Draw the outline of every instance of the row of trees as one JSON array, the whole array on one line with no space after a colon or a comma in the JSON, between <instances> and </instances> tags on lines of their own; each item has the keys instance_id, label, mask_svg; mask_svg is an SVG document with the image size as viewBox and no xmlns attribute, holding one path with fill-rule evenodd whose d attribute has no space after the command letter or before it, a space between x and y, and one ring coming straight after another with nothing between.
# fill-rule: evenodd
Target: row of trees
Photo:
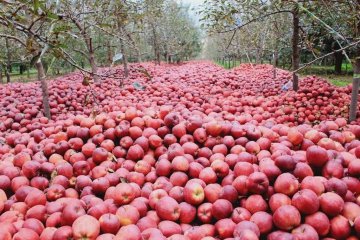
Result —
<instances>
[{"instance_id":1,"label":"row of trees","mask_svg":"<svg viewBox=\"0 0 360 240\"><path fill-rule=\"evenodd\" d=\"M77 0L73 1L47 0L5 0L0 2L0 77L4 71L8 81L10 81L9 73L14 62L29 67L35 66L43 93L43 103L45 116L50 117L45 65L49 68L55 67L77 69L93 78L95 82L100 81L105 76L99 73L98 66L110 65L119 60L123 61L125 77L128 73L127 65L128 61L156 60L159 65L162 59L170 62L179 61L195 56L200 50L200 34L188 15L188 9L174 0L113 0L109 1L93 0Z\"/></svg>"},{"instance_id":2,"label":"row of trees","mask_svg":"<svg viewBox=\"0 0 360 240\"><path fill-rule=\"evenodd\" d=\"M259 0L253 1L234 0L230 1L205 0L204 8L201 12L203 25L209 32L209 40L207 44L208 54L213 58L235 56L239 57L244 55L249 59L254 57L258 64L265 58L271 56L273 63L277 67L280 57L283 61L290 60L293 73L293 84L294 90L298 90L298 79L297 72L307 66L332 55L335 63L335 71L340 74L342 64L345 59L352 63L354 74L352 98L350 109L350 121L356 119L357 102L360 78L360 0L328 1L322 0L318 1L302 0L280 1L263 1ZM309 56L308 61L301 64L301 56Z\"/></svg>"}]
</instances>

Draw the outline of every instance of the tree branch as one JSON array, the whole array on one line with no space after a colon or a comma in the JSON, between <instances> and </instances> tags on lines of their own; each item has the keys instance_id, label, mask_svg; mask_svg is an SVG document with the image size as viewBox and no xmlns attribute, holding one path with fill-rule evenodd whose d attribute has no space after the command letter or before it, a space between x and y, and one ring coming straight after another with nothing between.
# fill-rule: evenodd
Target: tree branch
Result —
<instances>
[{"instance_id":1,"label":"tree branch","mask_svg":"<svg viewBox=\"0 0 360 240\"><path fill-rule=\"evenodd\" d=\"M26 45L23 41L16 37L11 35L3 34L0 33L0 37L2 37L12 39L18 42L24 46L26 47Z\"/></svg>"},{"instance_id":2,"label":"tree branch","mask_svg":"<svg viewBox=\"0 0 360 240\"><path fill-rule=\"evenodd\" d=\"M217 32L220 33L225 33L234 31L246 26L250 24L251 23L255 22L262 19L276 14L285 13L292 13L292 11L288 10L281 10L279 11L273 12L265 14L256 18L252 19L245 23L237 26L231 29L223 31Z\"/></svg>"},{"instance_id":3,"label":"tree branch","mask_svg":"<svg viewBox=\"0 0 360 240\"><path fill-rule=\"evenodd\" d=\"M355 46L359 44L360 44L360 40L359 40L339 49L335 50L334 51L319 57L305 64L299 68L293 71L292 72L292 73L296 73L312 64L315 62L324 58L332 55L338 52L342 52L344 50Z\"/></svg>"}]
</instances>

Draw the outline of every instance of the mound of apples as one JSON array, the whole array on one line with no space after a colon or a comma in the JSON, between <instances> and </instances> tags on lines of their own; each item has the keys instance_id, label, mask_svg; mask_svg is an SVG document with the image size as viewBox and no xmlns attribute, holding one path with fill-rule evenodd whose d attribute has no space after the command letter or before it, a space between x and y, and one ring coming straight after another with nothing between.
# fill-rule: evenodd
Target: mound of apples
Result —
<instances>
[{"instance_id":1,"label":"mound of apples","mask_svg":"<svg viewBox=\"0 0 360 240\"><path fill-rule=\"evenodd\" d=\"M50 96L53 116L51 120L43 117L38 83L0 85L0 239L27 240L61 240L65 239L86 240L164 240L201 240L222 239L250 240L262 239L275 240L360 239L360 126L354 123L348 124L345 120L351 87L337 88L316 77L302 78L299 92L281 92L281 86L291 77L288 72L279 69L277 79L272 79L272 67L268 65L251 66L246 64L228 71L207 62L191 62L181 65L155 65L148 63L132 65L130 75L121 89L115 79L106 79L100 84L83 85L80 73L76 73L50 81ZM102 69L121 75L120 68ZM132 85L136 83L146 87L139 91ZM96 115L90 114L95 106L101 113ZM89 97L90 87L97 97ZM148 77L139 68L147 68Z\"/></svg>"},{"instance_id":2,"label":"mound of apples","mask_svg":"<svg viewBox=\"0 0 360 240\"><path fill-rule=\"evenodd\" d=\"M222 113L206 115L188 111L178 112L168 106L161 106L159 110L149 109L142 111L132 108L107 114L103 113L93 118L80 115L59 121L40 123L29 132L14 131L1 139L0 160L0 233L1 239L27 240L68 239L116 240L165 239L229 239L245 240L252 239L358 239L360 232L360 140L360 127L356 125L347 125L345 119L339 118L334 121L326 121L314 127L304 124L295 127L279 124L268 126L251 123L241 124L237 121L221 120Z\"/></svg>"}]
</instances>

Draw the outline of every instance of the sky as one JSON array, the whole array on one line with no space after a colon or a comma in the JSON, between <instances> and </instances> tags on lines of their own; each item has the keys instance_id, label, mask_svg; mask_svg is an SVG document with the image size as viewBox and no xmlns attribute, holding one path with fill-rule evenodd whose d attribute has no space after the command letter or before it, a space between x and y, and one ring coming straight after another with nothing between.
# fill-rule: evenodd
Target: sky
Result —
<instances>
[{"instance_id":1,"label":"sky","mask_svg":"<svg viewBox=\"0 0 360 240\"><path fill-rule=\"evenodd\" d=\"M197 14L196 15L196 11L198 11L201 4L203 4L205 0L178 0L178 2L188 5L190 5L190 14L197 22L199 19L199 18ZM192 9L195 8L194 10Z\"/></svg>"}]
</instances>

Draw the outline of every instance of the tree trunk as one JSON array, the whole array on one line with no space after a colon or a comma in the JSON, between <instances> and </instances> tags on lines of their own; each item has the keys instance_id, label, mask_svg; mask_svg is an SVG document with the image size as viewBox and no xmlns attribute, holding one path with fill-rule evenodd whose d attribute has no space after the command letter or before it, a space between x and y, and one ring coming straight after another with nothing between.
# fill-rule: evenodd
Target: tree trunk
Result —
<instances>
[{"instance_id":1,"label":"tree trunk","mask_svg":"<svg viewBox=\"0 0 360 240\"><path fill-rule=\"evenodd\" d=\"M7 80L7 83L10 83L10 79L11 65L11 56L9 47L9 43L8 38L5 38L6 53L7 55L6 67L5 72Z\"/></svg>"},{"instance_id":2,"label":"tree trunk","mask_svg":"<svg viewBox=\"0 0 360 240\"><path fill-rule=\"evenodd\" d=\"M335 52L334 56L335 58L335 74L340 75L342 72L342 64L344 56L342 53L343 52Z\"/></svg>"},{"instance_id":3,"label":"tree trunk","mask_svg":"<svg viewBox=\"0 0 360 240\"><path fill-rule=\"evenodd\" d=\"M297 5L293 11L293 27L292 46L292 62L293 70L297 70L299 67L300 63L299 44L299 9ZM293 75L293 90L296 91L298 90L298 76L295 72Z\"/></svg>"},{"instance_id":4,"label":"tree trunk","mask_svg":"<svg viewBox=\"0 0 360 240\"><path fill-rule=\"evenodd\" d=\"M42 92L43 104L44 112L45 116L49 119L51 118L49 102L48 86L47 85L45 73L43 64L42 63L41 59L39 59L36 63L35 65L37 70L38 76L38 81L40 81Z\"/></svg>"},{"instance_id":5,"label":"tree trunk","mask_svg":"<svg viewBox=\"0 0 360 240\"><path fill-rule=\"evenodd\" d=\"M99 76L97 74L97 66L95 62L95 58L94 53L91 49L91 51L89 51L89 62L91 67L91 71L93 76L94 82L98 82L99 80Z\"/></svg>"},{"instance_id":6,"label":"tree trunk","mask_svg":"<svg viewBox=\"0 0 360 240\"><path fill-rule=\"evenodd\" d=\"M21 65L20 63L19 68L20 75L23 75L25 68L25 67L22 63Z\"/></svg>"},{"instance_id":7,"label":"tree trunk","mask_svg":"<svg viewBox=\"0 0 360 240\"><path fill-rule=\"evenodd\" d=\"M359 92L360 74L360 55L355 61L353 65L354 71L354 77L352 83L352 88L351 101L349 118L349 122L355 121L357 117L357 113L358 97Z\"/></svg>"},{"instance_id":8,"label":"tree trunk","mask_svg":"<svg viewBox=\"0 0 360 240\"><path fill-rule=\"evenodd\" d=\"M3 68L1 63L0 66L0 83L3 83L3 77L2 73L3 71L2 70Z\"/></svg>"},{"instance_id":9,"label":"tree trunk","mask_svg":"<svg viewBox=\"0 0 360 240\"><path fill-rule=\"evenodd\" d=\"M352 65L354 70L354 75L352 85L352 89L351 100L349 116L349 122L354 121L355 121L357 116L358 100L359 89L360 79L360 47L358 46L355 52L356 52L355 59ZM360 22L358 21L356 30L354 34L354 38L356 38L360 36ZM357 0L358 4L356 7L357 12L359 12L360 10L360 0Z\"/></svg>"},{"instance_id":10,"label":"tree trunk","mask_svg":"<svg viewBox=\"0 0 360 240\"><path fill-rule=\"evenodd\" d=\"M111 48L110 41L107 41L107 54L108 64L111 65L112 63L112 57L113 59Z\"/></svg>"},{"instance_id":11,"label":"tree trunk","mask_svg":"<svg viewBox=\"0 0 360 240\"><path fill-rule=\"evenodd\" d=\"M125 48L124 43L122 39L120 39L120 46L123 57L123 61L124 73L125 78L127 78L129 73L128 68L128 64L127 53Z\"/></svg>"},{"instance_id":12,"label":"tree trunk","mask_svg":"<svg viewBox=\"0 0 360 240\"><path fill-rule=\"evenodd\" d=\"M277 48L275 48L273 56L273 79L276 79L277 71L276 71L278 59L278 52Z\"/></svg>"},{"instance_id":13,"label":"tree trunk","mask_svg":"<svg viewBox=\"0 0 360 240\"><path fill-rule=\"evenodd\" d=\"M156 63L160 65L160 53L158 47L157 37L156 30L154 26L152 26L153 37L154 51L156 62Z\"/></svg>"}]
</instances>

